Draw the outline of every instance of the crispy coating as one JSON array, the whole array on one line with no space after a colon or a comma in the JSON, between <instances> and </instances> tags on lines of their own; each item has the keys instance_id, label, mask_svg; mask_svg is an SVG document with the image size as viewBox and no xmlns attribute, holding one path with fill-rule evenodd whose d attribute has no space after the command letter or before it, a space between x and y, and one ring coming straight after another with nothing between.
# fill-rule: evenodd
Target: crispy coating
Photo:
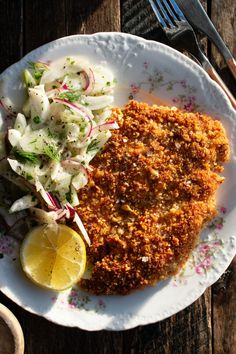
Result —
<instances>
[{"instance_id":1,"label":"crispy coating","mask_svg":"<svg viewBox=\"0 0 236 354\"><path fill-rule=\"evenodd\" d=\"M120 129L113 132L113 136L106 145L105 150L92 161L93 168L88 185L79 192L80 205L78 211L92 241L91 247L87 249L88 258L93 267L91 278L81 280L81 286L96 294L126 294L135 289L151 285L176 273L188 258L197 241L198 236L204 225L216 215L215 192L224 179L218 173L223 171L222 163L229 161L229 144L222 124L208 116L198 113L185 113L174 108L151 106L131 100L123 110L123 118L119 118Z\"/></svg>"}]
</instances>

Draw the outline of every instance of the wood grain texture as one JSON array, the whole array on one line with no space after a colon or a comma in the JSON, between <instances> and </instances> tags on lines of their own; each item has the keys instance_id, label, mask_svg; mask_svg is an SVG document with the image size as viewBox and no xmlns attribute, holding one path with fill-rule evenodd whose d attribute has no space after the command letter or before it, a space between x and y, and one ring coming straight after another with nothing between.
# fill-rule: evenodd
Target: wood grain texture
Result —
<instances>
[{"instance_id":1,"label":"wood grain texture","mask_svg":"<svg viewBox=\"0 0 236 354\"><path fill-rule=\"evenodd\" d=\"M66 20L67 34L75 34L84 33L88 34L97 32L102 31L120 31L120 0L95 0L91 1L85 0L76 1L68 0L66 3Z\"/></svg>"},{"instance_id":2,"label":"wood grain texture","mask_svg":"<svg viewBox=\"0 0 236 354\"><path fill-rule=\"evenodd\" d=\"M64 0L56 1L57 0L43 1L38 1L24 0L24 54L41 45L58 38L66 35L65 10L65 5Z\"/></svg>"},{"instance_id":3,"label":"wood grain texture","mask_svg":"<svg viewBox=\"0 0 236 354\"><path fill-rule=\"evenodd\" d=\"M236 286L236 259L234 259L229 268L220 279L212 288L213 298L213 311L212 315L213 325L213 333L214 343L213 341L214 354L220 354L224 353L229 354L235 354L236 348L236 300L235 296Z\"/></svg>"},{"instance_id":4,"label":"wood grain texture","mask_svg":"<svg viewBox=\"0 0 236 354\"><path fill-rule=\"evenodd\" d=\"M236 56L236 43L235 39L236 35L236 1L228 0L220 1L222 0L212 0L211 3L211 18L215 26L235 58ZM232 79L233 77L224 60L216 47L213 44L211 47L211 60L215 67L218 71L230 90L236 98L236 89L235 80Z\"/></svg>"},{"instance_id":5,"label":"wood grain texture","mask_svg":"<svg viewBox=\"0 0 236 354\"><path fill-rule=\"evenodd\" d=\"M0 30L1 28L0 45L1 50L0 59L0 72L10 65L19 60L22 55L22 51L23 47L22 45L23 35L23 0L15 1L10 1L0 0Z\"/></svg>"},{"instance_id":6,"label":"wood grain texture","mask_svg":"<svg viewBox=\"0 0 236 354\"><path fill-rule=\"evenodd\" d=\"M123 332L111 332L107 331L93 332L87 332L79 329L67 328L53 324L42 318L27 312L0 293L0 301L12 310L22 325L25 337L26 354L190 354L234 354L236 341L235 334L236 323L235 312L236 261L234 262L222 278L199 299L193 304L174 316L159 323L143 326ZM119 0L53 0L49 1L13 0L0 0L1 11L0 20L0 27L1 31L0 44L4 50L0 54L0 71L20 58L22 54L47 42L65 35L79 33L91 33L99 31L118 31L122 23L122 31L166 42L165 37L158 27L147 0L121 0L121 7ZM212 0L211 10L215 20L221 27L222 34L233 51L235 51L235 44L230 38L229 28L225 33L225 26L222 20L222 10L226 13L224 9L226 2L229 9L233 7L230 0ZM228 79L231 86L236 85L229 74ZM204 0L202 3L209 8L210 1ZM212 50L212 59L216 56ZM226 24L231 28L233 24ZM221 73L225 74L225 68ZM10 35L10 40L6 40Z\"/></svg>"},{"instance_id":7,"label":"wood grain texture","mask_svg":"<svg viewBox=\"0 0 236 354\"><path fill-rule=\"evenodd\" d=\"M236 1L228 0L213 0L211 7L211 16L212 20L216 27L226 44L232 52L235 57L236 55L236 43L235 39L236 33L236 27L235 23L236 13ZM222 70L226 65L222 57L216 48L212 45L212 54L216 63Z\"/></svg>"}]
</instances>

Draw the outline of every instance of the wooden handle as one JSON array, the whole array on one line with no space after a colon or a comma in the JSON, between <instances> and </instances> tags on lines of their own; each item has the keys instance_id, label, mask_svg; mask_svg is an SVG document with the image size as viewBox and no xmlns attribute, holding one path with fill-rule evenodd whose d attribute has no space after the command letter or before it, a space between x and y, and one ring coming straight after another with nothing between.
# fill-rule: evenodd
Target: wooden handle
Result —
<instances>
[{"instance_id":1,"label":"wooden handle","mask_svg":"<svg viewBox=\"0 0 236 354\"><path fill-rule=\"evenodd\" d=\"M234 58L230 58L232 59L227 60L227 64L235 79L236 79L236 62Z\"/></svg>"},{"instance_id":2,"label":"wooden handle","mask_svg":"<svg viewBox=\"0 0 236 354\"><path fill-rule=\"evenodd\" d=\"M236 109L236 100L223 81L214 68L212 66L207 68L206 69L206 70L210 77L215 81L216 81L226 94L228 97L234 109Z\"/></svg>"}]
</instances>

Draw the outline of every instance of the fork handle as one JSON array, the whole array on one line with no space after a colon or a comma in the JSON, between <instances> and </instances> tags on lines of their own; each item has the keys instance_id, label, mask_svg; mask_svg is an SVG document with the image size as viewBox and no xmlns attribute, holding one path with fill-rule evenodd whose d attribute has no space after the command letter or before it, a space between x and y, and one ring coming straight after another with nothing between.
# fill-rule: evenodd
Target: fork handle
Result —
<instances>
[{"instance_id":1,"label":"fork handle","mask_svg":"<svg viewBox=\"0 0 236 354\"><path fill-rule=\"evenodd\" d=\"M214 81L218 83L218 84L223 90L229 99L234 109L236 109L236 100L230 91L214 68L209 61L205 55L203 55L201 59L201 63L204 69Z\"/></svg>"}]
</instances>

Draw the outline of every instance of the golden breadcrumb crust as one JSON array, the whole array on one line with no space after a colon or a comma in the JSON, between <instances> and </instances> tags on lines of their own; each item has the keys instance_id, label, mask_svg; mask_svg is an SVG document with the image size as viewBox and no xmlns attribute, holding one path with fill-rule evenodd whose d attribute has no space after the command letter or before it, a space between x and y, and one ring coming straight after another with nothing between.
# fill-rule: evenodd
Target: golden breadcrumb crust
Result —
<instances>
[{"instance_id":1,"label":"golden breadcrumb crust","mask_svg":"<svg viewBox=\"0 0 236 354\"><path fill-rule=\"evenodd\" d=\"M229 161L229 144L222 124L208 116L198 113L186 113L174 108L151 106L131 100L122 111L123 117L118 118L120 130L114 131L103 152L98 155L91 164L93 168L88 185L79 192L80 205L78 211L92 242L91 247L87 248L88 259L93 266L91 279L82 279L81 285L95 294L126 294L133 290L149 285L175 274L188 258L205 223L212 219L216 214L215 195L218 187L224 180L218 173L223 171L222 163ZM118 116L118 109L114 116Z\"/></svg>"}]
</instances>

